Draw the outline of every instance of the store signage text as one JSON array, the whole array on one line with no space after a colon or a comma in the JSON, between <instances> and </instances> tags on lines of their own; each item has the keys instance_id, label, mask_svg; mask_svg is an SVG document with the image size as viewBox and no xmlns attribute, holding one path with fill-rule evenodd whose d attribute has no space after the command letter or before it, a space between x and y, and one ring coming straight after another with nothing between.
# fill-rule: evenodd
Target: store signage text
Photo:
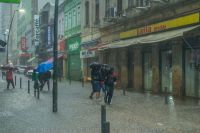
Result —
<instances>
[{"instance_id":1,"label":"store signage text","mask_svg":"<svg viewBox=\"0 0 200 133\"><path fill-rule=\"evenodd\" d=\"M79 48L79 44L77 40L76 42L69 45L69 49L70 51L74 51L78 49Z\"/></svg>"},{"instance_id":2,"label":"store signage text","mask_svg":"<svg viewBox=\"0 0 200 133\"><path fill-rule=\"evenodd\" d=\"M35 46L38 46L40 41L40 24L39 15L34 15L34 42Z\"/></svg>"},{"instance_id":3,"label":"store signage text","mask_svg":"<svg viewBox=\"0 0 200 133\"><path fill-rule=\"evenodd\" d=\"M133 37L144 35L151 33L162 31L164 31L166 30L175 28L180 27L191 25L198 24L200 21L199 19L200 15L199 13L196 13L188 15L173 19L169 20L154 24L145 26L143 27L138 28L123 32L120 33L120 39L124 39L128 38Z\"/></svg>"},{"instance_id":4,"label":"store signage text","mask_svg":"<svg viewBox=\"0 0 200 133\"><path fill-rule=\"evenodd\" d=\"M80 58L88 58L95 57L95 51L83 50L80 52Z\"/></svg>"},{"instance_id":5,"label":"store signage text","mask_svg":"<svg viewBox=\"0 0 200 133\"><path fill-rule=\"evenodd\" d=\"M21 37L21 50L27 50L26 43L26 37Z\"/></svg>"}]
</instances>

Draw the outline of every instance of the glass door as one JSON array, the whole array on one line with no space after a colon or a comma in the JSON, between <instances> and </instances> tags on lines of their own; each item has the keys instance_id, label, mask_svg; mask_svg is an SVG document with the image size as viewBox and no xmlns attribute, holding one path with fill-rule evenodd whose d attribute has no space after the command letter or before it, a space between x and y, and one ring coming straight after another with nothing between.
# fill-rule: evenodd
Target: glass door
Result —
<instances>
[{"instance_id":1,"label":"glass door","mask_svg":"<svg viewBox=\"0 0 200 133\"><path fill-rule=\"evenodd\" d=\"M172 93L172 51L170 50L166 51L164 51L161 53L162 59L161 57L162 61L162 69L161 67L162 71L162 90L160 91L165 92L165 88L167 88L167 92L170 93Z\"/></svg>"},{"instance_id":2,"label":"glass door","mask_svg":"<svg viewBox=\"0 0 200 133\"><path fill-rule=\"evenodd\" d=\"M151 53L144 53L144 61L143 65L144 69L144 87L145 91L152 91L152 60L151 62L152 58L150 57L152 57Z\"/></svg>"},{"instance_id":3,"label":"glass door","mask_svg":"<svg viewBox=\"0 0 200 133\"><path fill-rule=\"evenodd\" d=\"M200 49L194 50L188 50L190 49L186 50L185 59L185 82L186 96L194 97L199 98L200 98Z\"/></svg>"}]
</instances>

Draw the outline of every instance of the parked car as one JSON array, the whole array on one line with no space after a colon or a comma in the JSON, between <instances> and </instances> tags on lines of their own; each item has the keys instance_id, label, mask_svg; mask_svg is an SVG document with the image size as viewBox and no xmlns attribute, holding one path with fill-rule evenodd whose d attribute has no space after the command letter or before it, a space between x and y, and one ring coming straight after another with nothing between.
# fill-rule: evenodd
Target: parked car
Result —
<instances>
[{"instance_id":1,"label":"parked car","mask_svg":"<svg viewBox=\"0 0 200 133\"><path fill-rule=\"evenodd\" d=\"M31 78L33 73L33 68L32 70L28 70L26 74L27 77Z\"/></svg>"},{"instance_id":2,"label":"parked car","mask_svg":"<svg viewBox=\"0 0 200 133\"><path fill-rule=\"evenodd\" d=\"M24 71L24 75L27 75L27 73L29 70L33 70L35 68L32 66L26 66Z\"/></svg>"},{"instance_id":3,"label":"parked car","mask_svg":"<svg viewBox=\"0 0 200 133\"><path fill-rule=\"evenodd\" d=\"M24 74L25 69L21 67L18 67L16 71L18 74Z\"/></svg>"}]
</instances>

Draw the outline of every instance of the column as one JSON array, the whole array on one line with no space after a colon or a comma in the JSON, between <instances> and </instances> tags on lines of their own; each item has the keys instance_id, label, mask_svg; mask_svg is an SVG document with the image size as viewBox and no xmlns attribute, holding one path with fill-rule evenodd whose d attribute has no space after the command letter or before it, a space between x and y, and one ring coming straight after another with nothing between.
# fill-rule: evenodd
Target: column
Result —
<instances>
[{"instance_id":1,"label":"column","mask_svg":"<svg viewBox=\"0 0 200 133\"><path fill-rule=\"evenodd\" d=\"M183 58L183 50L182 41L178 39L179 40L174 40L172 46L172 78L173 94L175 96L181 96L181 92L183 87L183 65L182 67L183 61L182 62Z\"/></svg>"},{"instance_id":2,"label":"column","mask_svg":"<svg viewBox=\"0 0 200 133\"><path fill-rule=\"evenodd\" d=\"M152 92L154 93L158 93L160 88L160 82L159 67L159 48L158 46L154 46L153 48L152 46Z\"/></svg>"},{"instance_id":3,"label":"column","mask_svg":"<svg viewBox=\"0 0 200 133\"><path fill-rule=\"evenodd\" d=\"M134 90L138 91L142 91L142 56L141 49L139 48L135 48L134 51Z\"/></svg>"},{"instance_id":4,"label":"column","mask_svg":"<svg viewBox=\"0 0 200 133\"><path fill-rule=\"evenodd\" d=\"M127 88L128 84L128 61L127 54L127 50L128 49L124 48L120 50L120 59L115 59L119 62L120 66L120 72L121 78L120 76L121 80L121 87L125 87L125 90Z\"/></svg>"}]
</instances>

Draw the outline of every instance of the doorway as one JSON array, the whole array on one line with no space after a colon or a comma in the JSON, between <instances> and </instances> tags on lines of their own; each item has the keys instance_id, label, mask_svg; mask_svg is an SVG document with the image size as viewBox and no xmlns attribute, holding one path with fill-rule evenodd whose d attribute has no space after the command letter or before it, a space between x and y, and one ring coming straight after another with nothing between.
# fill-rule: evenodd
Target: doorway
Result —
<instances>
[{"instance_id":1,"label":"doorway","mask_svg":"<svg viewBox=\"0 0 200 133\"><path fill-rule=\"evenodd\" d=\"M146 52L147 53L144 53L143 67L144 73L144 90L147 91L152 91L152 54L150 52Z\"/></svg>"},{"instance_id":2,"label":"doorway","mask_svg":"<svg viewBox=\"0 0 200 133\"><path fill-rule=\"evenodd\" d=\"M165 88L167 88L167 92L170 93L172 93L172 50L168 50L166 51L162 51L161 54L161 64L162 80L161 82L162 86L161 91L164 92L165 92Z\"/></svg>"}]
</instances>

